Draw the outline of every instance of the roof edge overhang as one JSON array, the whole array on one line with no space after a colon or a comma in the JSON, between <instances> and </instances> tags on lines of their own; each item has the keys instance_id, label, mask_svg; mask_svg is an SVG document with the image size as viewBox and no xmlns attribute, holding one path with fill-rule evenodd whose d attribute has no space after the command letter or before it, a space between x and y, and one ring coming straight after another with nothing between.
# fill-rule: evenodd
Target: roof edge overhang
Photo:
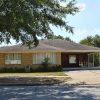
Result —
<instances>
[{"instance_id":1,"label":"roof edge overhang","mask_svg":"<svg viewBox=\"0 0 100 100\"><path fill-rule=\"evenodd\" d=\"M60 52L62 51L49 50L37 50L35 51L11 51L5 52L7 51L3 52L0 52L1 53L39 53L52 52L57 52L55 53Z\"/></svg>"},{"instance_id":2,"label":"roof edge overhang","mask_svg":"<svg viewBox=\"0 0 100 100\"><path fill-rule=\"evenodd\" d=\"M8 51L2 52L0 52L1 53L39 53L42 52L40 53L51 52L57 52L55 53L59 52L72 53L100 53L100 50L37 50L35 51L10 51L6 52Z\"/></svg>"},{"instance_id":3,"label":"roof edge overhang","mask_svg":"<svg viewBox=\"0 0 100 100\"><path fill-rule=\"evenodd\" d=\"M69 52L73 53L75 52L76 53L100 53L100 50L67 50L62 52L66 52L71 53Z\"/></svg>"}]
</instances>

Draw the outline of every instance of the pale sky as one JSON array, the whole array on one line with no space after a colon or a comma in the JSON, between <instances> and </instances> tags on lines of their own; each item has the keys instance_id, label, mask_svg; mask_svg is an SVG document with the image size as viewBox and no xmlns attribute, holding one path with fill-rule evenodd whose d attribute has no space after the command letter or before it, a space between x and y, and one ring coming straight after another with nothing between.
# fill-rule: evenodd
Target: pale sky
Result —
<instances>
[{"instance_id":1,"label":"pale sky","mask_svg":"<svg viewBox=\"0 0 100 100\"><path fill-rule=\"evenodd\" d=\"M53 27L52 28L53 30L56 35L61 35L65 37L66 37L66 36L71 38L73 41L78 42L83 39L90 35L93 36L96 34L100 35L100 0L77 0L77 3L79 4L77 4L81 10L80 12L73 16L69 16L68 19L70 25L76 28L74 28L74 33L73 35L68 33L64 30L62 29L63 30Z\"/></svg>"},{"instance_id":2,"label":"pale sky","mask_svg":"<svg viewBox=\"0 0 100 100\"><path fill-rule=\"evenodd\" d=\"M66 36L71 38L74 41L78 43L81 40L87 37L88 36L94 36L96 34L100 35L100 0L77 0L77 3L79 4L77 4L81 11L75 15L73 16L68 16L68 20L70 25L76 28L74 28L74 32L73 36L72 34L67 32L63 29L58 28L54 27L52 27L52 29L56 36L57 35L62 35L63 37L67 37ZM16 42L12 41L12 44L9 45L14 45L15 43ZM5 46L5 44L1 45L4 46Z\"/></svg>"}]
</instances>

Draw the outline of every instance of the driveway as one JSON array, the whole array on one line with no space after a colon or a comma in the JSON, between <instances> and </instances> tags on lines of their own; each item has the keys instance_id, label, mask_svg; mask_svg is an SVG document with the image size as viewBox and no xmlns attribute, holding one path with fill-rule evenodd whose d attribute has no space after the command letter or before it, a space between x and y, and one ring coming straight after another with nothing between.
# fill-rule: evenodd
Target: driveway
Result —
<instances>
[{"instance_id":1,"label":"driveway","mask_svg":"<svg viewBox=\"0 0 100 100\"><path fill-rule=\"evenodd\" d=\"M69 84L96 84L100 85L100 70L82 70L84 71L81 70L77 71L66 71L65 73L73 79L67 82Z\"/></svg>"},{"instance_id":2,"label":"driveway","mask_svg":"<svg viewBox=\"0 0 100 100\"><path fill-rule=\"evenodd\" d=\"M49 86L0 86L0 100L100 100L100 85L69 85L65 84L67 85L63 85Z\"/></svg>"}]
</instances>

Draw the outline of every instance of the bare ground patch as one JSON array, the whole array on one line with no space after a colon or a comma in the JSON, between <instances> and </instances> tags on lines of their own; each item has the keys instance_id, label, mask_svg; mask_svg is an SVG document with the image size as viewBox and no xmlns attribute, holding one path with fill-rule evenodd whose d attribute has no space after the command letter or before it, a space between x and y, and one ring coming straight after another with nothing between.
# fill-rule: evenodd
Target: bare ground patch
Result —
<instances>
[{"instance_id":1,"label":"bare ground patch","mask_svg":"<svg viewBox=\"0 0 100 100\"><path fill-rule=\"evenodd\" d=\"M86 70L82 71L71 71L65 72L68 76L72 78L72 80L70 80L67 82L65 83L72 84L98 84L99 86L100 82L100 70L96 71L98 70L91 70L93 71L89 70L84 71Z\"/></svg>"}]
</instances>

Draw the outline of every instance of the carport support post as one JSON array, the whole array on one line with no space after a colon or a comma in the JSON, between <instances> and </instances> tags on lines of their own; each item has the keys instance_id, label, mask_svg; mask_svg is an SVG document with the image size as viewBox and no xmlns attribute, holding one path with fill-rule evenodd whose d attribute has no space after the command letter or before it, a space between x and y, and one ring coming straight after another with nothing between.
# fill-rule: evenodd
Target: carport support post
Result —
<instances>
[{"instance_id":1,"label":"carport support post","mask_svg":"<svg viewBox=\"0 0 100 100\"><path fill-rule=\"evenodd\" d=\"M94 66L94 52L93 54L93 68Z\"/></svg>"},{"instance_id":2,"label":"carport support post","mask_svg":"<svg viewBox=\"0 0 100 100\"><path fill-rule=\"evenodd\" d=\"M99 54L99 67L100 65L100 52Z\"/></svg>"},{"instance_id":3,"label":"carport support post","mask_svg":"<svg viewBox=\"0 0 100 100\"><path fill-rule=\"evenodd\" d=\"M88 55L88 68L89 66L89 53Z\"/></svg>"}]
</instances>

